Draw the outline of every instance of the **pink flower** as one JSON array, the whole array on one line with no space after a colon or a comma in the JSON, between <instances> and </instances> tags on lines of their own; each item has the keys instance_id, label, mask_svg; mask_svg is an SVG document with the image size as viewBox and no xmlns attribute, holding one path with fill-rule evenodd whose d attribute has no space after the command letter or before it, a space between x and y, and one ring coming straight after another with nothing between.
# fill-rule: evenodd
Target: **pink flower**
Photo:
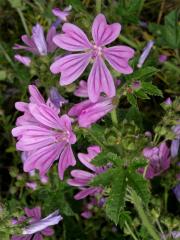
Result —
<instances>
[{"instance_id":1,"label":"pink flower","mask_svg":"<svg viewBox=\"0 0 180 240\"><path fill-rule=\"evenodd\" d=\"M97 102L94 103L89 100L86 100L76 104L69 110L68 114L71 116L77 117L80 128L81 127L89 128L90 127L92 123L94 123L103 117L108 113L112 111L115 107L115 106L113 103L113 98L104 97L100 96ZM78 89L75 91L75 95L78 96L82 97L86 97L88 96L87 89L87 84L86 82L82 80L79 85L80 85Z\"/></svg>"},{"instance_id":2,"label":"pink flower","mask_svg":"<svg viewBox=\"0 0 180 240\"><path fill-rule=\"evenodd\" d=\"M67 20L67 18L70 14L70 10L71 12L72 6L70 5L63 10L63 11L58 8L56 8L52 9L52 13L57 17L61 20L60 21L66 22Z\"/></svg>"},{"instance_id":3,"label":"pink flower","mask_svg":"<svg viewBox=\"0 0 180 240\"><path fill-rule=\"evenodd\" d=\"M157 147L148 147L143 150L143 156L149 160L148 166L146 170L145 177L148 179L152 179L156 176L158 176L163 172L169 168L170 164L170 151L165 142L163 142ZM142 169L139 169L139 172L144 173L144 168L140 168Z\"/></svg>"},{"instance_id":4,"label":"pink flower","mask_svg":"<svg viewBox=\"0 0 180 240\"><path fill-rule=\"evenodd\" d=\"M97 156L101 151L99 146L92 146L87 148L88 153L87 154L81 153L78 154L78 157L81 163L89 169L92 171L90 172L86 171L77 169L71 171L71 175L73 178L67 181L69 185L78 187L80 190L80 192L75 195L74 197L77 201L78 200L82 199L88 196L95 196L101 193L103 189L100 187L91 187L88 185L91 180L96 176L99 174L100 174L107 170L107 166L98 167L94 166L91 162L91 160Z\"/></svg>"},{"instance_id":5,"label":"pink flower","mask_svg":"<svg viewBox=\"0 0 180 240\"><path fill-rule=\"evenodd\" d=\"M35 182L27 182L26 185L26 187L31 188L29 189L36 190L37 188L37 183Z\"/></svg>"},{"instance_id":6,"label":"pink flower","mask_svg":"<svg viewBox=\"0 0 180 240\"><path fill-rule=\"evenodd\" d=\"M50 226L58 224L62 219L63 218L59 215L59 211L58 210L54 212L45 218L41 219L41 208L39 207L37 207L32 209L26 208L24 209L26 216L22 216L20 222L19 220L13 223L14 224L20 224L28 220L29 222L29 226L25 227L23 231L22 235L18 236L14 236L10 239L13 240L43 240L43 236L51 236L54 234L54 230Z\"/></svg>"},{"instance_id":7,"label":"pink flower","mask_svg":"<svg viewBox=\"0 0 180 240\"><path fill-rule=\"evenodd\" d=\"M66 115L59 117L56 111L44 104L40 104L28 103L28 116L30 116L30 120L27 118L22 120L20 126L15 127L12 131L12 135L18 138L18 141L16 145L16 149L22 151L29 152L26 160L24 163L24 171L27 172L37 169L40 171L40 175L44 176L52 165L55 160L59 159L58 170L60 179L63 179L64 171L70 166L74 166L76 163L71 147L76 141L76 137L72 130L71 123L71 119Z\"/></svg>"},{"instance_id":8,"label":"pink flower","mask_svg":"<svg viewBox=\"0 0 180 240\"><path fill-rule=\"evenodd\" d=\"M34 54L43 56L48 54L48 53L52 52L56 49L56 45L54 44L52 40L53 38L56 34L56 28L53 26L51 26L47 34L46 39L45 38L43 29L41 25L37 23L36 26L33 27L32 32L32 36L30 37L26 35L23 35L21 38L25 45L21 45L17 44L13 47L13 49L18 50L23 50L34 53Z\"/></svg>"},{"instance_id":9,"label":"pink flower","mask_svg":"<svg viewBox=\"0 0 180 240\"><path fill-rule=\"evenodd\" d=\"M31 63L31 59L29 57L16 54L14 57L16 61L17 61L28 67L29 67Z\"/></svg>"},{"instance_id":10,"label":"pink flower","mask_svg":"<svg viewBox=\"0 0 180 240\"><path fill-rule=\"evenodd\" d=\"M159 62L162 63L166 61L167 61L168 57L167 55L161 54L163 55L159 55Z\"/></svg>"},{"instance_id":11,"label":"pink flower","mask_svg":"<svg viewBox=\"0 0 180 240\"><path fill-rule=\"evenodd\" d=\"M92 126L90 125L96 122L103 117L108 113L112 111L115 107L115 105L113 105L113 98L104 97L100 96L102 97L99 97L98 101L94 103L89 100L86 100L82 102L76 104L69 110L68 114L71 116L76 116L78 120L79 126L81 127L88 128Z\"/></svg>"},{"instance_id":12,"label":"pink flower","mask_svg":"<svg viewBox=\"0 0 180 240\"><path fill-rule=\"evenodd\" d=\"M61 73L60 84L63 85L67 85L75 81L84 71L88 65L90 61L93 61L93 65L90 74L88 78L88 93L89 97L92 102L96 102L99 97L101 92L105 92L109 98L115 96L115 87L114 82L112 76L110 72L105 64L104 59L117 71L126 74L130 74L133 70L128 64L128 60L134 56L134 50L129 47L120 45L112 47L106 48L105 46L109 44L115 40L120 34L121 26L118 22L110 25L107 24L105 16L101 14L98 14L93 23L92 30L93 43L90 42L84 32L78 27L74 25L69 23L65 23L62 28L64 33L56 35L53 39L54 43L59 47L66 50L73 52L83 52L81 53L71 54L60 58L53 63L50 68L53 74Z\"/></svg>"}]
</instances>

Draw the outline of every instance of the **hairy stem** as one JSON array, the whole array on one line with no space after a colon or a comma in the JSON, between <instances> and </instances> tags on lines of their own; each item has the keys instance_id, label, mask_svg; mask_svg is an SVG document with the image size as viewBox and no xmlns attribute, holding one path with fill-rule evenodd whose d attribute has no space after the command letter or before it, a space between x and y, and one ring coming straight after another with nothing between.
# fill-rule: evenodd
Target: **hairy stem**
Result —
<instances>
[{"instance_id":1,"label":"hairy stem","mask_svg":"<svg viewBox=\"0 0 180 240\"><path fill-rule=\"evenodd\" d=\"M21 9L17 8L16 9L21 19L21 21L25 30L26 34L29 35L30 35L26 22L26 21L22 12Z\"/></svg>"},{"instance_id":2,"label":"hairy stem","mask_svg":"<svg viewBox=\"0 0 180 240\"><path fill-rule=\"evenodd\" d=\"M133 202L133 204L134 204L139 216L140 217L145 228L146 228L148 232L154 240L159 240L160 238L156 232L156 231L150 221L143 208L141 200L137 194L133 189L131 193L131 198Z\"/></svg>"},{"instance_id":3,"label":"hairy stem","mask_svg":"<svg viewBox=\"0 0 180 240\"><path fill-rule=\"evenodd\" d=\"M101 1L103 0L96 0L96 12L97 14L101 13L101 6L102 2Z\"/></svg>"},{"instance_id":4,"label":"hairy stem","mask_svg":"<svg viewBox=\"0 0 180 240\"><path fill-rule=\"evenodd\" d=\"M111 113L112 124L113 123L116 127L118 124L118 122L116 109L114 109Z\"/></svg>"},{"instance_id":5,"label":"hairy stem","mask_svg":"<svg viewBox=\"0 0 180 240\"><path fill-rule=\"evenodd\" d=\"M119 40L123 42L136 49L139 49L139 46L134 42L126 38L125 36L121 35L119 36Z\"/></svg>"},{"instance_id":6,"label":"hairy stem","mask_svg":"<svg viewBox=\"0 0 180 240\"><path fill-rule=\"evenodd\" d=\"M130 227L126 221L125 224L125 225L127 229L130 233L132 237L134 240L139 240L137 238Z\"/></svg>"}]
</instances>

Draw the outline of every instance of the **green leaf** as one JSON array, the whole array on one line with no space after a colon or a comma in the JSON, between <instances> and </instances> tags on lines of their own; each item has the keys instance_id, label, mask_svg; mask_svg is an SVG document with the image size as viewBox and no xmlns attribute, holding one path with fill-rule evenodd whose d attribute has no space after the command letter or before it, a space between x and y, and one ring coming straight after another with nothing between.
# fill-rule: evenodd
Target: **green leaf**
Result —
<instances>
[{"instance_id":1,"label":"green leaf","mask_svg":"<svg viewBox=\"0 0 180 240\"><path fill-rule=\"evenodd\" d=\"M100 153L92 160L93 164L97 166L101 166L105 165L110 162L114 163L115 165L119 165L120 162L121 164L121 160L118 155L112 152L109 152L109 150L106 150Z\"/></svg>"},{"instance_id":2,"label":"green leaf","mask_svg":"<svg viewBox=\"0 0 180 240\"><path fill-rule=\"evenodd\" d=\"M157 68L148 66L149 67L144 67L137 70L131 74L125 77L128 80L134 79L137 80L145 80L151 77L156 74L159 70Z\"/></svg>"},{"instance_id":3,"label":"green leaf","mask_svg":"<svg viewBox=\"0 0 180 240\"><path fill-rule=\"evenodd\" d=\"M134 92L136 96L142 99L150 99L148 95L142 90L144 89L140 89Z\"/></svg>"},{"instance_id":4,"label":"green leaf","mask_svg":"<svg viewBox=\"0 0 180 240\"><path fill-rule=\"evenodd\" d=\"M105 208L107 216L117 225L118 224L120 215L124 208L125 204L125 198L127 182L126 177L126 170L124 169L118 169L117 168L116 173L112 181L112 186L111 191L105 206L107 208Z\"/></svg>"},{"instance_id":5,"label":"green leaf","mask_svg":"<svg viewBox=\"0 0 180 240\"><path fill-rule=\"evenodd\" d=\"M116 174L117 173L117 169L108 169L107 171L103 173L98 175L94 178L93 179L90 183L91 186L97 186L101 185L105 187L106 187L111 184L111 182L113 178Z\"/></svg>"},{"instance_id":6,"label":"green leaf","mask_svg":"<svg viewBox=\"0 0 180 240\"><path fill-rule=\"evenodd\" d=\"M159 89L158 88L158 87L149 82L142 82L141 85L143 89L147 94L152 95L159 96L163 97L162 91Z\"/></svg>"},{"instance_id":7,"label":"green leaf","mask_svg":"<svg viewBox=\"0 0 180 240\"><path fill-rule=\"evenodd\" d=\"M136 108L138 108L137 101L136 95L135 97L133 94L127 93L127 99L130 104Z\"/></svg>"},{"instance_id":8,"label":"green leaf","mask_svg":"<svg viewBox=\"0 0 180 240\"><path fill-rule=\"evenodd\" d=\"M147 206L147 205L149 201L150 195L149 190L148 181L143 178L143 175L140 174L135 172L133 167L131 172L131 170L129 170L127 174L128 180L128 185L132 187L143 201L146 206Z\"/></svg>"},{"instance_id":9,"label":"green leaf","mask_svg":"<svg viewBox=\"0 0 180 240\"><path fill-rule=\"evenodd\" d=\"M128 111L125 118L130 122L130 121L134 121L139 128L142 129L143 129L143 117L142 115L136 107L132 106L128 109Z\"/></svg>"},{"instance_id":10,"label":"green leaf","mask_svg":"<svg viewBox=\"0 0 180 240\"><path fill-rule=\"evenodd\" d=\"M163 30L163 35L168 45L169 46L174 49L179 48L180 48L180 26L178 24L178 20L180 11L177 9L168 14L165 18L165 25Z\"/></svg>"},{"instance_id":11,"label":"green leaf","mask_svg":"<svg viewBox=\"0 0 180 240\"><path fill-rule=\"evenodd\" d=\"M144 0L130 0L128 1L119 1L117 12L121 17L123 23L138 23L138 18L144 4Z\"/></svg>"}]
</instances>

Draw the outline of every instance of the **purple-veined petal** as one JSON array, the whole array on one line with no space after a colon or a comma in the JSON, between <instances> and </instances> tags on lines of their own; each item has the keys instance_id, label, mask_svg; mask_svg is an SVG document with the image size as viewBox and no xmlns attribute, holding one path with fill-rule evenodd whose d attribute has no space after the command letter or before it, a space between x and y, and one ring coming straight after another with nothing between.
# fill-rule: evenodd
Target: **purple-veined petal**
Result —
<instances>
[{"instance_id":1,"label":"purple-veined petal","mask_svg":"<svg viewBox=\"0 0 180 240\"><path fill-rule=\"evenodd\" d=\"M71 172L71 176L75 178L82 179L84 179L90 181L95 175L89 172L82 170L72 170Z\"/></svg>"},{"instance_id":2,"label":"purple-veined petal","mask_svg":"<svg viewBox=\"0 0 180 240\"><path fill-rule=\"evenodd\" d=\"M17 53L14 57L16 61L20 62L20 63L24 64L24 65L29 67L31 63L31 59L29 57L20 55L18 54Z\"/></svg>"},{"instance_id":3,"label":"purple-veined petal","mask_svg":"<svg viewBox=\"0 0 180 240\"><path fill-rule=\"evenodd\" d=\"M90 100L87 100L83 101L74 105L69 111L68 114L71 116L79 116L81 114L82 110L87 108L91 106L92 106L92 102Z\"/></svg>"},{"instance_id":4,"label":"purple-veined petal","mask_svg":"<svg viewBox=\"0 0 180 240\"><path fill-rule=\"evenodd\" d=\"M33 234L41 231L45 229L50 226L58 224L61 219L62 221L62 217L59 215L59 211L55 211L55 212L51 214L45 218L42 219L37 222L33 223L28 226L23 230L23 234Z\"/></svg>"},{"instance_id":5,"label":"purple-veined petal","mask_svg":"<svg viewBox=\"0 0 180 240\"><path fill-rule=\"evenodd\" d=\"M35 24L37 25L33 27L32 32L32 38L39 52L39 54L43 56L43 55L47 55L47 45L45 40L44 33L42 26L39 24Z\"/></svg>"},{"instance_id":6,"label":"purple-veined petal","mask_svg":"<svg viewBox=\"0 0 180 240\"><path fill-rule=\"evenodd\" d=\"M86 35L80 28L73 24L69 23L65 23L62 28L62 32L63 30L64 34L59 34L54 37L53 40L56 45L61 48L70 51L83 51L91 48L92 44L89 41Z\"/></svg>"},{"instance_id":7,"label":"purple-veined petal","mask_svg":"<svg viewBox=\"0 0 180 240\"><path fill-rule=\"evenodd\" d=\"M41 208L40 207L36 207L32 209L26 208L24 210L25 212L28 217L31 217L37 220L40 220L41 218Z\"/></svg>"},{"instance_id":8,"label":"purple-veined petal","mask_svg":"<svg viewBox=\"0 0 180 240\"><path fill-rule=\"evenodd\" d=\"M43 240L43 238L41 234L40 233L36 233L33 238L32 240Z\"/></svg>"},{"instance_id":9,"label":"purple-veined petal","mask_svg":"<svg viewBox=\"0 0 180 240\"><path fill-rule=\"evenodd\" d=\"M73 82L83 73L90 61L91 55L91 53L83 53L79 54L73 54L63 57L60 58L53 63L50 68L51 72L55 74L60 73L61 73L60 81L60 85L67 85Z\"/></svg>"},{"instance_id":10,"label":"purple-veined petal","mask_svg":"<svg viewBox=\"0 0 180 240\"><path fill-rule=\"evenodd\" d=\"M45 104L45 101L41 94L35 85L29 85L28 88L29 92L31 96L30 97L30 102L32 103L41 104Z\"/></svg>"},{"instance_id":11,"label":"purple-veined petal","mask_svg":"<svg viewBox=\"0 0 180 240\"><path fill-rule=\"evenodd\" d=\"M64 171L70 166L74 166L76 163L76 161L70 145L69 145L67 146L66 146L61 154L59 161L58 168L59 176L62 181L64 176Z\"/></svg>"},{"instance_id":12,"label":"purple-veined petal","mask_svg":"<svg viewBox=\"0 0 180 240\"><path fill-rule=\"evenodd\" d=\"M58 125L59 119L58 113L54 111L54 110L43 104L42 104L38 106L35 104L31 104L30 102L29 107L30 112L37 121L46 126L52 128L57 129L61 129L59 123Z\"/></svg>"},{"instance_id":13,"label":"purple-veined petal","mask_svg":"<svg viewBox=\"0 0 180 240\"><path fill-rule=\"evenodd\" d=\"M79 179L75 178L73 179L68 179L67 182L69 185L74 186L81 187L86 186L89 181L90 180L84 179Z\"/></svg>"},{"instance_id":14,"label":"purple-veined petal","mask_svg":"<svg viewBox=\"0 0 180 240\"><path fill-rule=\"evenodd\" d=\"M51 26L47 34L46 38L47 46L47 50L48 52L52 52L56 50L55 49L58 47L54 44L53 39L55 37L56 33L56 28L53 26Z\"/></svg>"},{"instance_id":15,"label":"purple-veined petal","mask_svg":"<svg viewBox=\"0 0 180 240\"><path fill-rule=\"evenodd\" d=\"M102 14L98 14L94 20L92 27L92 33L93 39L96 45L99 46L104 46L114 41L119 35L121 30L121 26L119 23L115 23L110 25L107 24L105 16Z\"/></svg>"},{"instance_id":16,"label":"purple-veined petal","mask_svg":"<svg viewBox=\"0 0 180 240\"><path fill-rule=\"evenodd\" d=\"M89 97L92 102L96 102L97 101L99 97L101 92L105 92L108 97L111 97L115 96L115 85L111 74L101 57L97 57L94 63L89 76L88 79L88 91Z\"/></svg>"},{"instance_id":17,"label":"purple-veined petal","mask_svg":"<svg viewBox=\"0 0 180 240\"><path fill-rule=\"evenodd\" d=\"M132 48L125 46L114 46L116 47L105 48L103 51L105 59L109 62L109 63L115 70L124 74L129 74L133 72L133 70L128 64L128 60L133 57L134 53L134 51Z\"/></svg>"},{"instance_id":18,"label":"purple-veined petal","mask_svg":"<svg viewBox=\"0 0 180 240\"><path fill-rule=\"evenodd\" d=\"M42 232L41 233L45 236L52 236L54 234L54 230L50 227L45 228L47 229L42 230Z\"/></svg>"},{"instance_id":19,"label":"purple-veined petal","mask_svg":"<svg viewBox=\"0 0 180 240\"><path fill-rule=\"evenodd\" d=\"M107 113L112 111L115 106L112 103L112 99L110 98L105 97L101 97L97 102L93 104L89 107L84 109L83 110L80 114L78 118L78 122L80 127L84 127L87 128L91 126L91 124L95 123L96 122L107 114Z\"/></svg>"},{"instance_id":20,"label":"purple-veined petal","mask_svg":"<svg viewBox=\"0 0 180 240\"><path fill-rule=\"evenodd\" d=\"M50 167L54 161L58 159L59 155L62 151L64 147L65 146L61 143L56 143L49 145L48 145L37 150L30 154L24 164L23 168L25 172L27 172L32 171L32 170L37 168L38 169L42 172L44 172L49 169L49 165ZM46 169L45 168L47 165L48 163L48 166ZM46 173L42 174L40 175L46 175L44 174Z\"/></svg>"},{"instance_id":21,"label":"purple-veined petal","mask_svg":"<svg viewBox=\"0 0 180 240\"><path fill-rule=\"evenodd\" d=\"M18 111L25 112L28 110L28 103L22 102L16 102L15 105L15 107Z\"/></svg>"},{"instance_id":22,"label":"purple-veined petal","mask_svg":"<svg viewBox=\"0 0 180 240\"><path fill-rule=\"evenodd\" d=\"M97 194L96 193L98 188L94 187L90 187L82 190L73 197L77 200L78 200L82 199L88 196L89 195Z\"/></svg>"}]
</instances>

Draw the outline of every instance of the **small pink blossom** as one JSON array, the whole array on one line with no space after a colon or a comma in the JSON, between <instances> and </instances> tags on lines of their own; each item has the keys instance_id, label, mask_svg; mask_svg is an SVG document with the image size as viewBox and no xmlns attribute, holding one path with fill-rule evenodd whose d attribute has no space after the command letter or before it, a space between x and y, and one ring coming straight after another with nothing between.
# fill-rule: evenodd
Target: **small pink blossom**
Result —
<instances>
[{"instance_id":1,"label":"small pink blossom","mask_svg":"<svg viewBox=\"0 0 180 240\"><path fill-rule=\"evenodd\" d=\"M26 187L31 188L29 189L36 190L37 188L37 183L35 182L27 182L26 185Z\"/></svg>"},{"instance_id":2,"label":"small pink blossom","mask_svg":"<svg viewBox=\"0 0 180 240\"><path fill-rule=\"evenodd\" d=\"M39 24L37 22L36 26L33 27L32 32L32 36L30 37L26 35L22 35L21 40L26 44L24 45L15 44L14 48L12 49L19 50L24 50L30 52L31 52L34 54L42 56L46 55L49 53L54 52L55 48L56 50L56 45L54 44L52 40L53 38L56 34L56 28L53 26L51 26L47 34L46 38L45 39L43 27Z\"/></svg>"},{"instance_id":3,"label":"small pink blossom","mask_svg":"<svg viewBox=\"0 0 180 240\"><path fill-rule=\"evenodd\" d=\"M107 24L105 16L103 14L99 14L94 20L92 27L92 32L93 42L89 41L85 33L78 27L70 23L65 23L62 28L64 33L56 35L53 39L54 43L59 47L66 50L73 52L78 52L78 53L65 56L61 57L52 64L50 68L52 73L56 74L61 73L60 82L61 85L67 85L73 82L80 77L90 62L90 61L94 62L87 82L88 88L88 93L89 97L92 102L96 102L99 97L101 92L104 92L109 98L115 96L115 85L112 76L105 63L105 59L115 70L121 73L128 74L132 73L132 68L128 64L128 60L133 57L135 51L131 48L126 46L120 45L112 47L104 47L114 41L120 34L121 26L118 22L110 25Z\"/></svg>"},{"instance_id":4,"label":"small pink blossom","mask_svg":"<svg viewBox=\"0 0 180 240\"><path fill-rule=\"evenodd\" d=\"M29 57L20 55L18 54L17 53L14 57L16 61L17 61L28 67L29 67L31 63L31 59Z\"/></svg>"},{"instance_id":5,"label":"small pink blossom","mask_svg":"<svg viewBox=\"0 0 180 240\"><path fill-rule=\"evenodd\" d=\"M84 170L76 169L71 171L71 175L73 178L67 181L69 185L78 187L80 190L80 192L75 195L74 197L77 201L78 200L82 199L88 196L95 196L101 193L104 190L100 187L91 187L89 186L89 182L96 176L99 174L100 174L107 170L107 166L97 167L95 166L91 163L92 159L96 157L101 151L99 146L92 146L87 148L88 153L87 154L81 153L78 154L78 157L81 163L86 167L92 171L90 172Z\"/></svg>"},{"instance_id":6,"label":"small pink blossom","mask_svg":"<svg viewBox=\"0 0 180 240\"><path fill-rule=\"evenodd\" d=\"M163 55L159 55L159 62L162 63L166 61L167 61L168 57L167 55L161 54Z\"/></svg>"},{"instance_id":7,"label":"small pink blossom","mask_svg":"<svg viewBox=\"0 0 180 240\"><path fill-rule=\"evenodd\" d=\"M32 209L26 208L24 209L26 216L25 216L20 217L17 221L15 220L14 219L12 224L20 224L26 221L30 222L28 226L24 228L22 235L18 236L14 236L10 239L13 240L31 240L29 239L36 240L43 240L43 236L52 236L54 233L54 231L51 226L54 225L58 224L62 219L61 215L59 215L59 211L58 210L49 215L45 218L41 219L41 209L42 208L38 207Z\"/></svg>"},{"instance_id":8,"label":"small pink blossom","mask_svg":"<svg viewBox=\"0 0 180 240\"><path fill-rule=\"evenodd\" d=\"M66 22L67 20L67 18L70 14L71 9L72 11L72 7L70 4L69 6L64 9L65 10L59 10L61 9L57 8L52 9L52 13L57 17L61 20L59 21Z\"/></svg>"}]
</instances>

